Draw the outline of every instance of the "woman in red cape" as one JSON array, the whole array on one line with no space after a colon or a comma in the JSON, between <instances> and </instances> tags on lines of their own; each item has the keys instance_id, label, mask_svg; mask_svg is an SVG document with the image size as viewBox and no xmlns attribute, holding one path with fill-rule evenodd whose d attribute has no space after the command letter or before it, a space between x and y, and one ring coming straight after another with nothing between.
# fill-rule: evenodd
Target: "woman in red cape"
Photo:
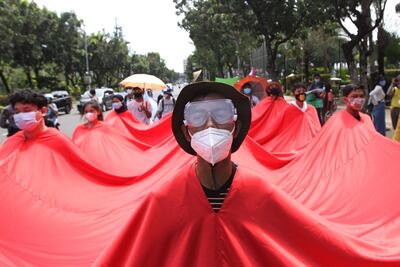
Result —
<instances>
[{"instance_id":1,"label":"woman in red cape","mask_svg":"<svg viewBox=\"0 0 400 267\"><path fill-rule=\"evenodd\" d=\"M320 130L321 128L315 108L307 104L303 98L299 98L300 94L304 96L305 85L297 84L294 92L297 100L291 102L273 122L269 124L263 124L262 127L257 125L258 127L250 132L251 137L268 151L276 155L283 154L295 154L300 150L305 147Z\"/></svg>"}]
</instances>

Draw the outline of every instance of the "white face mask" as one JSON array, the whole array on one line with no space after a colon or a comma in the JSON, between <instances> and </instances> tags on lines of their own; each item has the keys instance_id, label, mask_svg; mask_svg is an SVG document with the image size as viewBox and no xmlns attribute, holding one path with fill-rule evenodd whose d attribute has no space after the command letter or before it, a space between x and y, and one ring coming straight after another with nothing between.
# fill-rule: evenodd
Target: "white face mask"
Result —
<instances>
[{"instance_id":1,"label":"white face mask","mask_svg":"<svg viewBox=\"0 0 400 267\"><path fill-rule=\"evenodd\" d=\"M232 132L229 132L228 130L209 127L209 128L198 132L193 135L191 141L191 145L198 155L205 160L214 166L217 163L225 159L230 153L233 140Z\"/></svg>"},{"instance_id":2,"label":"white face mask","mask_svg":"<svg viewBox=\"0 0 400 267\"><path fill-rule=\"evenodd\" d=\"M16 114L13 115L15 123L18 128L22 130L29 131L33 130L38 124L39 123L36 119L36 112L24 112Z\"/></svg>"},{"instance_id":3,"label":"white face mask","mask_svg":"<svg viewBox=\"0 0 400 267\"><path fill-rule=\"evenodd\" d=\"M91 112L89 112L85 114L85 117L88 122L92 122L95 121L97 116L95 116L97 115Z\"/></svg>"},{"instance_id":4,"label":"white face mask","mask_svg":"<svg viewBox=\"0 0 400 267\"><path fill-rule=\"evenodd\" d=\"M127 89L127 94L130 94L134 91L132 89Z\"/></svg>"}]
</instances>

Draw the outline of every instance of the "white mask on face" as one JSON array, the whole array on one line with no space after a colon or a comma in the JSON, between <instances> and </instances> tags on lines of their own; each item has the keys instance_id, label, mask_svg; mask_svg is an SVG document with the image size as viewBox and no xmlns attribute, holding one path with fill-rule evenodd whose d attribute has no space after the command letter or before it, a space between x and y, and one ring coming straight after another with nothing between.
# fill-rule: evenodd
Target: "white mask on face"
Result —
<instances>
[{"instance_id":1,"label":"white mask on face","mask_svg":"<svg viewBox=\"0 0 400 267\"><path fill-rule=\"evenodd\" d=\"M130 94L134 91L132 89L127 89L127 94Z\"/></svg>"},{"instance_id":2,"label":"white mask on face","mask_svg":"<svg viewBox=\"0 0 400 267\"><path fill-rule=\"evenodd\" d=\"M25 112L16 114L13 115L15 123L18 128L22 130L29 131L33 130L38 124L39 123L36 119L36 112Z\"/></svg>"},{"instance_id":3,"label":"white mask on face","mask_svg":"<svg viewBox=\"0 0 400 267\"><path fill-rule=\"evenodd\" d=\"M209 128L198 132L193 135L191 141L191 145L192 147L200 157L214 166L217 163L225 159L230 153L233 140L232 132L229 132L228 130L209 127Z\"/></svg>"},{"instance_id":4,"label":"white mask on face","mask_svg":"<svg viewBox=\"0 0 400 267\"><path fill-rule=\"evenodd\" d=\"M97 116L95 116L97 115L91 112L89 112L85 114L85 117L88 122L92 122L95 121Z\"/></svg>"}]
</instances>

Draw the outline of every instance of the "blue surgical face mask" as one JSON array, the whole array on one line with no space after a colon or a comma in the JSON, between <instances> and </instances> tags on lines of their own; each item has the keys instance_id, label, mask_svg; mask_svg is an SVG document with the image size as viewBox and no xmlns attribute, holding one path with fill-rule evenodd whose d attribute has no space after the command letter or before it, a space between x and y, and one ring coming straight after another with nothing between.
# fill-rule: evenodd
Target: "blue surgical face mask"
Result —
<instances>
[{"instance_id":1,"label":"blue surgical face mask","mask_svg":"<svg viewBox=\"0 0 400 267\"><path fill-rule=\"evenodd\" d=\"M243 91L243 93L248 95L251 94L252 90L251 88L244 88Z\"/></svg>"},{"instance_id":2,"label":"blue surgical face mask","mask_svg":"<svg viewBox=\"0 0 400 267\"><path fill-rule=\"evenodd\" d=\"M384 80L380 81L379 83L383 88L386 84L386 81Z\"/></svg>"},{"instance_id":3,"label":"blue surgical face mask","mask_svg":"<svg viewBox=\"0 0 400 267\"><path fill-rule=\"evenodd\" d=\"M122 103L120 102L115 102L117 103L112 103L112 105L113 109L117 110L121 108L122 107Z\"/></svg>"}]
</instances>

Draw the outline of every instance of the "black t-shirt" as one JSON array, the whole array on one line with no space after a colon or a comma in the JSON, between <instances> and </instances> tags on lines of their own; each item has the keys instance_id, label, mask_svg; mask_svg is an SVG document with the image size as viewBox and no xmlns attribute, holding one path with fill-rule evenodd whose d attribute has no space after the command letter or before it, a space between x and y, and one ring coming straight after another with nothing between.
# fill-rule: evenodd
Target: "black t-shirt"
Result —
<instances>
[{"instance_id":1,"label":"black t-shirt","mask_svg":"<svg viewBox=\"0 0 400 267\"><path fill-rule=\"evenodd\" d=\"M233 164L232 169L232 173L231 175L224 185L220 188L216 190L214 190L207 188L202 185L203 190L206 195L211 206L214 211L217 212L221 209L223 202L229 191L237 168L236 164Z\"/></svg>"}]
</instances>

